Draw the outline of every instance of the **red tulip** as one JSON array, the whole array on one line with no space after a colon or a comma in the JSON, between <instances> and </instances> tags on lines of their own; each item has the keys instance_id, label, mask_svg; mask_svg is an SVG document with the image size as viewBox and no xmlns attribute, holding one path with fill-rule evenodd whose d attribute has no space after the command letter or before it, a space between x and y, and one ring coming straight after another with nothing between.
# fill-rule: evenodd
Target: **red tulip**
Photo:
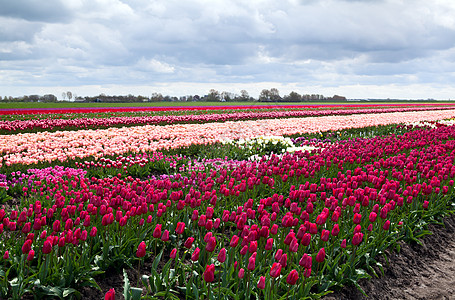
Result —
<instances>
[{"instance_id":1,"label":"red tulip","mask_svg":"<svg viewBox=\"0 0 455 300\"><path fill-rule=\"evenodd\" d=\"M361 214L357 213L355 213L353 219L353 223L356 224L360 224L362 216Z\"/></svg>"},{"instance_id":2,"label":"red tulip","mask_svg":"<svg viewBox=\"0 0 455 300\"><path fill-rule=\"evenodd\" d=\"M161 224L157 224L153 232L153 237L158 239L159 238L160 238L162 234L161 229L162 231L162 226Z\"/></svg>"},{"instance_id":3,"label":"red tulip","mask_svg":"<svg viewBox=\"0 0 455 300\"><path fill-rule=\"evenodd\" d=\"M238 273L238 277L241 279L245 278L244 277L245 270L242 268L241 268Z\"/></svg>"},{"instance_id":4,"label":"red tulip","mask_svg":"<svg viewBox=\"0 0 455 300\"><path fill-rule=\"evenodd\" d=\"M346 239L344 239L341 243L340 247L344 249L345 247L346 249Z\"/></svg>"},{"instance_id":5,"label":"red tulip","mask_svg":"<svg viewBox=\"0 0 455 300\"><path fill-rule=\"evenodd\" d=\"M256 252L258 247L257 241L251 241L249 245L249 252L252 253Z\"/></svg>"},{"instance_id":6,"label":"red tulip","mask_svg":"<svg viewBox=\"0 0 455 300\"><path fill-rule=\"evenodd\" d=\"M9 252L10 251L6 250L3 256L3 259L7 260L9 257Z\"/></svg>"},{"instance_id":7,"label":"red tulip","mask_svg":"<svg viewBox=\"0 0 455 300\"><path fill-rule=\"evenodd\" d=\"M338 223L334 225L332 229L332 233L331 231L332 236L336 236L338 235L340 231L339 225Z\"/></svg>"},{"instance_id":8,"label":"red tulip","mask_svg":"<svg viewBox=\"0 0 455 300\"><path fill-rule=\"evenodd\" d=\"M265 250L271 250L273 247L273 242L274 242L273 238L268 238L270 239L267 239L265 247Z\"/></svg>"},{"instance_id":9,"label":"red tulip","mask_svg":"<svg viewBox=\"0 0 455 300\"><path fill-rule=\"evenodd\" d=\"M323 229L321 233L321 240L327 242L329 238L330 232L331 231Z\"/></svg>"},{"instance_id":10,"label":"red tulip","mask_svg":"<svg viewBox=\"0 0 455 300\"><path fill-rule=\"evenodd\" d=\"M255 266L256 257L253 253L249 259L247 267L247 269L251 271L254 270Z\"/></svg>"},{"instance_id":11,"label":"red tulip","mask_svg":"<svg viewBox=\"0 0 455 300\"><path fill-rule=\"evenodd\" d=\"M299 265L307 269L311 269L312 265L312 257L305 253L302 257L299 262Z\"/></svg>"},{"instance_id":12,"label":"red tulip","mask_svg":"<svg viewBox=\"0 0 455 300\"><path fill-rule=\"evenodd\" d=\"M105 295L105 300L115 300L115 292L114 288L111 288Z\"/></svg>"},{"instance_id":13,"label":"red tulip","mask_svg":"<svg viewBox=\"0 0 455 300\"><path fill-rule=\"evenodd\" d=\"M32 244L32 240L26 239L22 247L22 253L25 254L29 253L29 252L31 249Z\"/></svg>"},{"instance_id":14,"label":"red tulip","mask_svg":"<svg viewBox=\"0 0 455 300\"><path fill-rule=\"evenodd\" d=\"M168 230L164 230L164 231L161 237L161 240L165 242L169 241L169 232Z\"/></svg>"},{"instance_id":15,"label":"red tulip","mask_svg":"<svg viewBox=\"0 0 455 300\"><path fill-rule=\"evenodd\" d=\"M222 263L225 262L227 253L226 254L226 249L224 248L222 248L219 253L217 257L217 260Z\"/></svg>"},{"instance_id":16,"label":"red tulip","mask_svg":"<svg viewBox=\"0 0 455 300\"><path fill-rule=\"evenodd\" d=\"M265 289L265 278L264 276L260 276L260 278L258 282L257 287L260 289Z\"/></svg>"},{"instance_id":17,"label":"red tulip","mask_svg":"<svg viewBox=\"0 0 455 300\"><path fill-rule=\"evenodd\" d=\"M191 260L194 261L198 261L200 252L200 249L197 247L194 251L191 257Z\"/></svg>"},{"instance_id":18,"label":"red tulip","mask_svg":"<svg viewBox=\"0 0 455 300\"><path fill-rule=\"evenodd\" d=\"M281 257L281 260L280 258L279 262L284 268L286 268L287 264L287 254L283 254Z\"/></svg>"},{"instance_id":19,"label":"red tulip","mask_svg":"<svg viewBox=\"0 0 455 300\"><path fill-rule=\"evenodd\" d=\"M171 259L175 259L176 258L177 250L176 248L175 248L171 250L170 257Z\"/></svg>"},{"instance_id":20,"label":"red tulip","mask_svg":"<svg viewBox=\"0 0 455 300\"><path fill-rule=\"evenodd\" d=\"M188 237L184 244L184 247L188 249L190 249L191 248L194 241L194 238L192 237Z\"/></svg>"},{"instance_id":21,"label":"red tulip","mask_svg":"<svg viewBox=\"0 0 455 300\"><path fill-rule=\"evenodd\" d=\"M371 223L375 222L377 217L377 214L375 212L371 212L369 216L369 219Z\"/></svg>"},{"instance_id":22,"label":"red tulip","mask_svg":"<svg viewBox=\"0 0 455 300\"><path fill-rule=\"evenodd\" d=\"M210 283L214 281L214 279L215 265L213 264L209 264L211 265L207 265L205 270L203 274L204 278L204 280L208 283Z\"/></svg>"},{"instance_id":23,"label":"red tulip","mask_svg":"<svg viewBox=\"0 0 455 300\"><path fill-rule=\"evenodd\" d=\"M136 256L140 258L144 257L146 253L146 245L144 241L142 241L138 246L137 253L136 251Z\"/></svg>"},{"instance_id":24,"label":"red tulip","mask_svg":"<svg viewBox=\"0 0 455 300\"><path fill-rule=\"evenodd\" d=\"M273 264L270 270L270 276L275 278L279 276L280 276L280 274L282 267L280 263L273 263Z\"/></svg>"},{"instance_id":25,"label":"red tulip","mask_svg":"<svg viewBox=\"0 0 455 300\"><path fill-rule=\"evenodd\" d=\"M325 254L325 249L323 248L321 248L316 256L316 260L319 264L320 263L324 262L326 253Z\"/></svg>"},{"instance_id":26,"label":"red tulip","mask_svg":"<svg viewBox=\"0 0 455 300\"><path fill-rule=\"evenodd\" d=\"M298 273L294 268L289 274L286 280L287 283L291 285L295 285L299 278L299 274Z\"/></svg>"},{"instance_id":27,"label":"red tulip","mask_svg":"<svg viewBox=\"0 0 455 300\"><path fill-rule=\"evenodd\" d=\"M177 234L183 234L183 233L185 229L185 223L183 222L178 222L177 225L176 230L175 230Z\"/></svg>"},{"instance_id":28,"label":"red tulip","mask_svg":"<svg viewBox=\"0 0 455 300\"><path fill-rule=\"evenodd\" d=\"M216 238L213 236L208 239L206 247L206 251L211 252L213 252L216 246Z\"/></svg>"},{"instance_id":29,"label":"red tulip","mask_svg":"<svg viewBox=\"0 0 455 300\"><path fill-rule=\"evenodd\" d=\"M308 278L312 275L311 274L312 269L310 268L306 269L304 271L304 277Z\"/></svg>"},{"instance_id":30,"label":"red tulip","mask_svg":"<svg viewBox=\"0 0 455 300\"><path fill-rule=\"evenodd\" d=\"M237 246L239 242L239 237L237 235L233 235L235 236L232 236L230 243L230 247L234 247L233 248Z\"/></svg>"},{"instance_id":31,"label":"red tulip","mask_svg":"<svg viewBox=\"0 0 455 300\"><path fill-rule=\"evenodd\" d=\"M390 226L390 220L388 220L383 224L383 228L385 231L389 230Z\"/></svg>"},{"instance_id":32,"label":"red tulip","mask_svg":"<svg viewBox=\"0 0 455 300\"><path fill-rule=\"evenodd\" d=\"M32 249L28 252L27 259L29 261L33 260L35 253L36 252Z\"/></svg>"},{"instance_id":33,"label":"red tulip","mask_svg":"<svg viewBox=\"0 0 455 300\"><path fill-rule=\"evenodd\" d=\"M355 233L352 240L352 244L355 246L360 244L362 242L363 238L363 233L359 232L357 233Z\"/></svg>"},{"instance_id":34,"label":"red tulip","mask_svg":"<svg viewBox=\"0 0 455 300\"><path fill-rule=\"evenodd\" d=\"M45 254L49 254L52 250L52 243L48 240L46 240L43 244L42 252Z\"/></svg>"},{"instance_id":35,"label":"red tulip","mask_svg":"<svg viewBox=\"0 0 455 300\"><path fill-rule=\"evenodd\" d=\"M92 227L92 228L89 235L92 237L96 236L97 232L97 228L96 227Z\"/></svg>"}]
</instances>

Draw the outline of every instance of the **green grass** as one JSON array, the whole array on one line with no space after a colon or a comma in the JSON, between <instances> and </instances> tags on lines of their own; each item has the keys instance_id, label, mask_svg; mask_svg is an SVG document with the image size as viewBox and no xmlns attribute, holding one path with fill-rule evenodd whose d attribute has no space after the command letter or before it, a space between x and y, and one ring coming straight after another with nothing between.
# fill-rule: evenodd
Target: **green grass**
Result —
<instances>
[{"instance_id":1,"label":"green grass","mask_svg":"<svg viewBox=\"0 0 455 300\"><path fill-rule=\"evenodd\" d=\"M293 102L154 102L132 103L86 103L64 102L49 103L17 102L11 102L9 103L0 103L0 109L49 108L71 108L94 107L168 107L185 106L189 107L206 106L251 106L274 105L354 105L378 105L385 106L389 104L403 104L412 105L417 102L297 102L299 103ZM447 104L453 104L453 102L426 102L422 101L417 103L422 104L432 104L436 105Z\"/></svg>"}]
</instances>

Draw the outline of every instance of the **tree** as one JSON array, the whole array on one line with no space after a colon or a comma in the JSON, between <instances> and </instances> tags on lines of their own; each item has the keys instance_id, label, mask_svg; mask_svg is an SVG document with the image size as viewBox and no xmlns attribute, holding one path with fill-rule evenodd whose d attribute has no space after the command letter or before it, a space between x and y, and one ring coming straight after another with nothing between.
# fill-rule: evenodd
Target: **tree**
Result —
<instances>
[{"instance_id":1,"label":"tree","mask_svg":"<svg viewBox=\"0 0 455 300\"><path fill-rule=\"evenodd\" d=\"M64 100L65 100L67 95L64 91L62 94L63 101Z\"/></svg>"},{"instance_id":2,"label":"tree","mask_svg":"<svg viewBox=\"0 0 455 300\"><path fill-rule=\"evenodd\" d=\"M67 91L66 95L67 95L68 100L71 101L72 97L72 92L68 91Z\"/></svg>"},{"instance_id":3,"label":"tree","mask_svg":"<svg viewBox=\"0 0 455 300\"><path fill-rule=\"evenodd\" d=\"M206 100L209 101L220 101L220 94L217 90L213 89L211 89L208 94Z\"/></svg>"},{"instance_id":4,"label":"tree","mask_svg":"<svg viewBox=\"0 0 455 300\"><path fill-rule=\"evenodd\" d=\"M248 92L246 90L242 90L241 89L240 94L239 100L242 101L248 101L250 97L249 96Z\"/></svg>"},{"instance_id":5,"label":"tree","mask_svg":"<svg viewBox=\"0 0 455 300\"><path fill-rule=\"evenodd\" d=\"M271 88L270 91L270 100L275 102L277 101L281 101L281 95L280 97L278 89L274 88Z\"/></svg>"},{"instance_id":6,"label":"tree","mask_svg":"<svg viewBox=\"0 0 455 300\"><path fill-rule=\"evenodd\" d=\"M266 102L270 101L270 91L267 89L263 89L260 94L259 97L259 101Z\"/></svg>"},{"instance_id":7,"label":"tree","mask_svg":"<svg viewBox=\"0 0 455 300\"><path fill-rule=\"evenodd\" d=\"M293 102L300 102L302 100L302 96L298 93L293 91L285 98L286 101Z\"/></svg>"},{"instance_id":8,"label":"tree","mask_svg":"<svg viewBox=\"0 0 455 300\"><path fill-rule=\"evenodd\" d=\"M163 101L164 98L162 94L161 93L157 93L156 92L152 93L152 94L150 98L151 101L155 102L159 102Z\"/></svg>"}]
</instances>

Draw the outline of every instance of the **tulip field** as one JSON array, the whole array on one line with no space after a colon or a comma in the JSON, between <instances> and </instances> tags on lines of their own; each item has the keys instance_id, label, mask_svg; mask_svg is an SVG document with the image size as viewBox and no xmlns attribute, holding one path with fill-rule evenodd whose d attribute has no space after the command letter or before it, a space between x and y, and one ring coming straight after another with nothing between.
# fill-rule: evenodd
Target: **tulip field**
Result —
<instances>
[{"instance_id":1,"label":"tulip field","mask_svg":"<svg viewBox=\"0 0 455 300\"><path fill-rule=\"evenodd\" d=\"M416 242L429 232L426 225L439 222L455 210L454 191L455 169L455 105L417 105L384 106L289 106L262 108L244 106L189 109L103 108L76 110L0 110L0 299L84 299L95 293L101 293L105 299L317 299L345 286L361 289L358 280L383 275L381 260L387 249L399 250L399 241ZM100 288L100 282L113 274L123 275L123 285Z\"/></svg>"}]
</instances>

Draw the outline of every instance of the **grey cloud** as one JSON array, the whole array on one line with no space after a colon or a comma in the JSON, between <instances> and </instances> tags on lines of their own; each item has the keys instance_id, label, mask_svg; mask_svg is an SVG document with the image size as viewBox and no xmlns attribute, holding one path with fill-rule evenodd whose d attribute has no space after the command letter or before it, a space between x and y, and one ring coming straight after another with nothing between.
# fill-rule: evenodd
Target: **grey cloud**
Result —
<instances>
[{"instance_id":1,"label":"grey cloud","mask_svg":"<svg viewBox=\"0 0 455 300\"><path fill-rule=\"evenodd\" d=\"M61 0L48 0L44 1L38 0L0 0L0 15L9 17L22 19L30 21L51 22L68 22L71 18L72 14L70 9L65 6Z\"/></svg>"}]
</instances>

